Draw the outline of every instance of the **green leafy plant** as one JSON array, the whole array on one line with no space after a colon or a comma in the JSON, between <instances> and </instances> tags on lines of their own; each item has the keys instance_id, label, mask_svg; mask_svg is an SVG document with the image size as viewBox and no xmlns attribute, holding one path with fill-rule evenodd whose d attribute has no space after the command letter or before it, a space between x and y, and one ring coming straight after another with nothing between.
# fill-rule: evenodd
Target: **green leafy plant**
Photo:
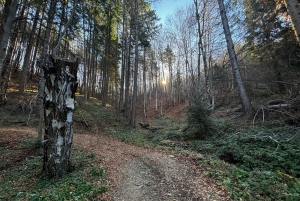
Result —
<instances>
[{"instance_id":1,"label":"green leafy plant","mask_svg":"<svg viewBox=\"0 0 300 201\"><path fill-rule=\"evenodd\" d=\"M272 126L273 122L266 122L265 127L254 128L232 133L225 133L207 141L197 141L190 143L194 148L215 158L215 160L199 161L200 166L208 167L207 174L215 180L218 184L226 187L229 194L236 200L244 199L245 200L281 200L292 201L300 200L300 193L299 189L300 181L300 169L299 130L292 127L281 124L278 126Z\"/></svg>"}]
</instances>

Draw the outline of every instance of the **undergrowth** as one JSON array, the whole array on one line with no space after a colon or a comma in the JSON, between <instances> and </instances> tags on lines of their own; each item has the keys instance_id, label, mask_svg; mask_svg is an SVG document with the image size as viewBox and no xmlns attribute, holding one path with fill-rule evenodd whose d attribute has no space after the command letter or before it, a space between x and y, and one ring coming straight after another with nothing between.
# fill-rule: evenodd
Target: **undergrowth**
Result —
<instances>
[{"instance_id":1,"label":"undergrowth","mask_svg":"<svg viewBox=\"0 0 300 201\"><path fill-rule=\"evenodd\" d=\"M131 127L124 125L122 126L111 128L110 132L115 136L120 139L124 142L131 144L135 144L134 145L147 147L154 146L151 142L150 142L144 137L148 134L142 132L139 130L132 129Z\"/></svg>"},{"instance_id":2,"label":"undergrowth","mask_svg":"<svg viewBox=\"0 0 300 201\"><path fill-rule=\"evenodd\" d=\"M104 185L105 178L102 167L100 166L99 162L94 159L95 155L91 154L87 155L81 151L73 148L72 150L71 159L75 169L73 172L67 175L62 179L57 182L53 182L42 174L41 168L42 166L42 157L40 156L29 157L20 164L16 165L15 166L1 171L0 174L0 200L28 200L32 201L41 200L84 200L95 200L101 194L107 191Z\"/></svg>"},{"instance_id":3,"label":"undergrowth","mask_svg":"<svg viewBox=\"0 0 300 201\"><path fill-rule=\"evenodd\" d=\"M300 141L300 133L299 128L290 127L279 121L266 121L255 128L248 128L247 124L237 125L232 121L213 121L209 116L210 110L197 103L196 107L190 108L193 121L188 125L186 117L162 117L152 120L149 124L160 128L152 132L146 129L133 129L128 126L127 120L121 120L121 122L116 122L117 118L113 116L113 112L108 110L103 112L101 118L106 119L109 126L109 131L123 141L134 145L149 147L157 147L165 149L173 149L181 151L194 150L206 156L197 160L198 164L205 170L205 174L210 177L218 184L226 187L228 193L234 200L277 200L296 201L300 200L300 153L299 149ZM91 100L84 108L88 108L89 114L97 111L100 107ZM203 125L197 127L197 122ZM83 109L82 115L86 115ZM205 132L209 129L209 133Z\"/></svg>"},{"instance_id":4,"label":"undergrowth","mask_svg":"<svg viewBox=\"0 0 300 201\"><path fill-rule=\"evenodd\" d=\"M215 121L214 133L204 139L199 139L187 129L186 119L174 117L162 117L151 122L151 125L157 126L170 125L152 132L145 130L136 130L128 128L118 129L114 128L114 134L125 142L141 146L150 146L181 151L190 150L194 150L206 156L198 159L197 162L204 170L204 174L212 178L217 184L225 187L229 195L235 200L275 200L296 201L300 200L300 130L277 121L269 121L255 128L238 129L233 122Z\"/></svg>"},{"instance_id":5,"label":"undergrowth","mask_svg":"<svg viewBox=\"0 0 300 201\"><path fill-rule=\"evenodd\" d=\"M245 200L277 200L296 201L300 200L300 132L299 128L290 127L276 121L270 121L257 128L246 129L233 133L225 133L208 141L193 141L189 142L190 146L202 153L215 159L213 163L212 160L198 160L199 165L207 167L207 175L215 179L217 183L226 187L230 195L236 200L242 199Z\"/></svg>"},{"instance_id":6,"label":"undergrowth","mask_svg":"<svg viewBox=\"0 0 300 201\"><path fill-rule=\"evenodd\" d=\"M209 116L210 110L199 104L190 109L193 121L188 124L186 117L161 117L151 121L149 125L158 127L159 129L152 131L145 129L133 129L129 127L127 119L122 119L122 115L118 114L113 110L103 108L100 101L93 99L84 102L82 97L78 96L74 118L76 122L91 127L96 124L99 129L107 131L127 143L147 147L157 147L165 149L173 149L185 152L189 150L197 151L206 157L197 158L197 163L204 170L204 174L212 178L217 184L225 187L229 195L235 200L273 200L296 201L300 200L300 129L286 125L280 121L265 121L253 129L246 125L236 125L234 121L213 121ZM41 156L22 161L22 165L3 170L0 174L0 200L84 200L94 200L100 193L107 191L99 181L103 181L103 169L93 161L94 154L92 153L87 156L81 151L72 149L72 160L76 170L57 183L53 183L41 174L42 160ZM34 148L39 145L36 141L23 141L24 145ZM7 150L0 148L0 153L14 155L19 153L7 153ZM9 162L5 161L0 167L5 168Z\"/></svg>"}]
</instances>

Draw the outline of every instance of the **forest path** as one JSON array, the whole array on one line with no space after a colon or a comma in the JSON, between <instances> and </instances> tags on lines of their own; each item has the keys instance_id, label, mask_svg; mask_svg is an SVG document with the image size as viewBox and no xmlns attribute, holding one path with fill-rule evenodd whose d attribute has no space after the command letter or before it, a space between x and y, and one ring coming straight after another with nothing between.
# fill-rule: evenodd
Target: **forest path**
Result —
<instances>
[{"instance_id":1,"label":"forest path","mask_svg":"<svg viewBox=\"0 0 300 201\"><path fill-rule=\"evenodd\" d=\"M201 174L201 170L185 155L145 148L127 144L115 138L105 134L92 135L88 134L75 134L74 139L74 145L87 151L95 153L96 157L101 160L103 166L109 182L108 186L109 190L104 196L105 200L118 201L186 201L215 200L219 201L224 200L231 200L225 194L224 190L211 182Z\"/></svg>"}]
</instances>

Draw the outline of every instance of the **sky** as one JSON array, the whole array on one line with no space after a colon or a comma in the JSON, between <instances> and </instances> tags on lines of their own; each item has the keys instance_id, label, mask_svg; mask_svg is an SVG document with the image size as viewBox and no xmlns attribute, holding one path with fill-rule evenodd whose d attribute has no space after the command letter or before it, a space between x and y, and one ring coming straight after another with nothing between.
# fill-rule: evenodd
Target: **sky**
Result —
<instances>
[{"instance_id":1,"label":"sky","mask_svg":"<svg viewBox=\"0 0 300 201\"><path fill-rule=\"evenodd\" d=\"M161 0L157 3L153 3L153 7L152 8L157 11L156 12L159 18L161 18L161 23L165 23L164 22L167 16L173 14L178 8L183 7L184 7L192 2L191 0Z\"/></svg>"}]
</instances>

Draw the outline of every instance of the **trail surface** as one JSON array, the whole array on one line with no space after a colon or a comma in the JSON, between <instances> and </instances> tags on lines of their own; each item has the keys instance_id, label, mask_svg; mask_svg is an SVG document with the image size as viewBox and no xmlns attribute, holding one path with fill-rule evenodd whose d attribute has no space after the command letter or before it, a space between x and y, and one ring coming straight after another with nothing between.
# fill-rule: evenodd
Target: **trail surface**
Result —
<instances>
[{"instance_id":1,"label":"trail surface","mask_svg":"<svg viewBox=\"0 0 300 201\"><path fill-rule=\"evenodd\" d=\"M80 147L87 151L95 153L96 157L100 158L110 182L109 187L109 191L105 196L106 200L119 201L187 201L214 200L218 201L225 200L231 200L225 194L223 189L214 184L202 175L200 169L188 158L180 154L149 149L138 147L124 143L117 139L103 134L94 135L80 134L76 134L74 140L75 145Z\"/></svg>"}]
</instances>

